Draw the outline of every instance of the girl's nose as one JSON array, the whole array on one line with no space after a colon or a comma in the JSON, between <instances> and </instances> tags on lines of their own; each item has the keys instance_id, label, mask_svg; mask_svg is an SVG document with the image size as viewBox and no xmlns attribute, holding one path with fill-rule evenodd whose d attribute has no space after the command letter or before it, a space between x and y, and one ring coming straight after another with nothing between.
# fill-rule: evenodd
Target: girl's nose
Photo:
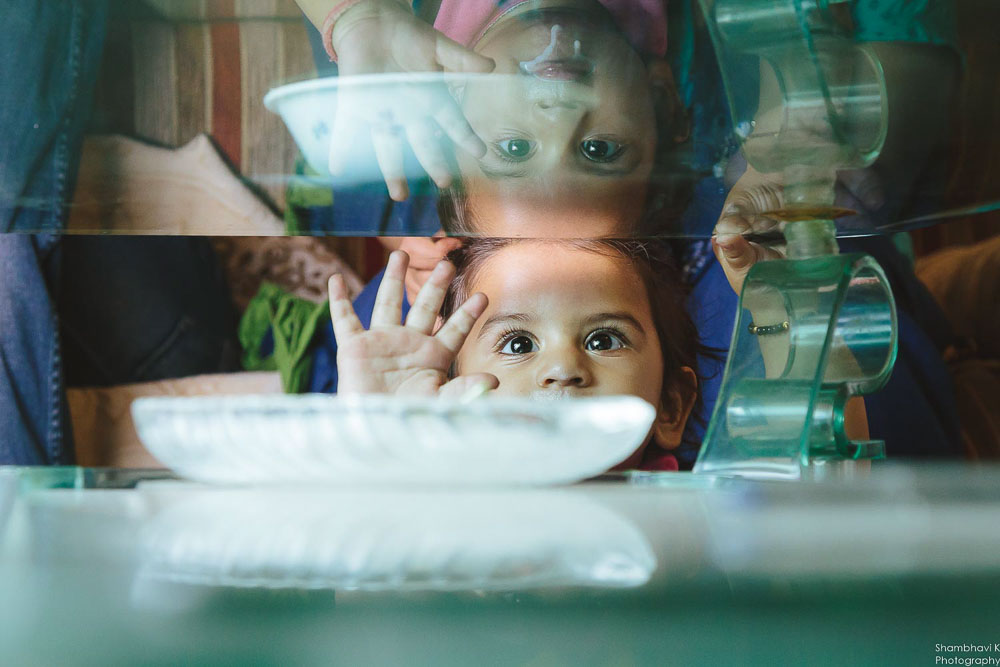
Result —
<instances>
[{"instance_id":1,"label":"girl's nose","mask_svg":"<svg viewBox=\"0 0 1000 667\"><path fill-rule=\"evenodd\" d=\"M593 380L592 375L581 353L567 351L560 354L553 354L541 365L537 378L537 383L539 387L548 389L579 388L590 386Z\"/></svg>"}]
</instances>

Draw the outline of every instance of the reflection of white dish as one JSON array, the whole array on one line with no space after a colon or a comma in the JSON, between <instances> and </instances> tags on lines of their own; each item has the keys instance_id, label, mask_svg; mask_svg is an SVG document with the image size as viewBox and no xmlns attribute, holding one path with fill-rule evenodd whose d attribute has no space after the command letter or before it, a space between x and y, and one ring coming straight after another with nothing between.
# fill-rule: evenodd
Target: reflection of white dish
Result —
<instances>
[{"instance_id":1,"label":"reflection of white dish","mask_svg":"<svg viewBox=\"0 0 1000 667\"><path fill-rule=\"evenodd\" d=\"M144 531L140 577L146 581L218 586L386 591L507 590L561 586L627 587L646 583L657 564L647 540L631 522L599 504L567 491L369 491L301 491L282 489L190 489L186 485L152 484L143 489L161 510Z\"/></svg>"},{"instance_id":2,"label":"reflection of white dish","mask_svg":"<svg viewBox=\"0 0 1000 667\"><path fill-rule=\"evenodd\" d=\"M155 457L184 477L202 481L224 483L311 482L345 484L541 484L568 483L596 475L624 460L642 444L656 415L652 406L639 398L627 396L572 399L554 402L536 402L523 398L485 398L466 403L429 399L385 396L271 395L222 397L155 397L136 400L131 408L139 435Z\"/></svg>"},{"instance_id":3,"label":"reflection of white dish","mask_svg":"<svg viewBox=\"0 0 1000 667\"><path fill-rule=\"evenodd\" d=\"M447 94L448 88L478 77L495 77L504 75L482 74L447 74L431 72L376 74L345 77L332 77L310 80L286 85L270 90L264 98L264 104L271 111L280 115L312 169L324 177L329 177L328 165L331 134L340 94L352 94L351 109L358 117L371 120L387 109L407 110L415 108L438 88L441 94ZM356 151L352 155L342 180L359 184L363 182L381 183L383 178L371 152ZM416 165L412 165L414 172L405 174L411 178L419 178L425 173Z\"/></svg>"}]
</instances>

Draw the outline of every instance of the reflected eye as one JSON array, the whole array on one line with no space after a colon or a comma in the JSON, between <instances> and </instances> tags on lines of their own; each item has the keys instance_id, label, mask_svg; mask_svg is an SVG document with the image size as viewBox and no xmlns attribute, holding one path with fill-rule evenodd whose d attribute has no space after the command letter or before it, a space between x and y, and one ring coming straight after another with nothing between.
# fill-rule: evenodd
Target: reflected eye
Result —
<instances>
[{"instance_id":1,"label":"reflected eye","mask_svg":"<svg viewBox=\"0 0 1000 667\"><path fill-rule=\"evenodd\" d=\"M618 159L624 151L624 146L617 142L601 139L588 139L581 142L580 147L581 154L587 159L594 162L610 162Z\"/></svg>"},{"instance_id":2,"label":"reflected eye","mask_svg":"<svg viewBox=\"0 0 1000 667\"><path fill-rule=\"evenodd\" d=\"M507 160L518 162L526 160L533 154L535 146L533 142L527 139L505 139L496 143L496 147L501 157Z\"/></svg>"},{"instance_id":3,"label":"reflected eye","mask_svg":"<svg viewBox=\"0 0 1000 667\"><path fill-rule=\"evenodd\" d=\"M587 339L585 343L585 349L588 351L613 351L623 349L625 344L621 337L613 333L605 331L598 331L591 334Z\"/></svg>"},{"instance_id":4,"label":"reflected eye","mask_svg":"<svg viewBox=\"0 0 1000 667\"><path fill-rule=\"evenodd\" d=\"M519 335L515 335L507 339L500 350L500 354L515 355L521 355L536 351L537 347L532 339L524 334Z\"/></svg>"}]
</instances>

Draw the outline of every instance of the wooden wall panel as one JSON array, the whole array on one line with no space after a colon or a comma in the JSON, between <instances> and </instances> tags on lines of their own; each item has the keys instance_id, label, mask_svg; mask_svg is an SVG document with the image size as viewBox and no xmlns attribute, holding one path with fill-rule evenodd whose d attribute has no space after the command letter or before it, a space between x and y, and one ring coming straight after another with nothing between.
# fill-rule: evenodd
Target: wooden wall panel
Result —
<instances>
[{"instance_id":1,"label":"wooden wall panel","mask_svg":"<svg viewBox=\"0 0 1000 667\"><path fill-rule=\"evenodd\" d=\"M178 106L177 101L176 38L174 25L157 21L143 21L134 26L132 41L134 100L134 130L139 137L168 146L177 146L179 142Z\"/></svg>"},{"instance_id":2,"label":"wooden wall panel","mask_svg":"<svg viewBox=\"0 0 1000 667\"><path fill-rule=\"evenodd\" d=\"M280 207L284 207L284 186L282 175L288 172L290 165L285 164L287 133L280 118L263 107L263 98L268 91L282 82L284 69L284 41L280 23L269 21L240 21L242 89L242 163L244 174L259 184ZM235 7L238 16L247 11L275 11L276 0L237 0Z\"/></svg>"},{"instance_id":3,"label":"wooden wall panel","mask_svg":"<svg viewBox=\"0 0 1000 667\"><path fill-rule=\"evenodd\" d=\"M175 35L176 49L178 124L178 139L180 143L186 143L201 133L212 133L211 102L211 42L210 31L207 25L196 23L177 24Z\"/></svg>"}]
</instances>

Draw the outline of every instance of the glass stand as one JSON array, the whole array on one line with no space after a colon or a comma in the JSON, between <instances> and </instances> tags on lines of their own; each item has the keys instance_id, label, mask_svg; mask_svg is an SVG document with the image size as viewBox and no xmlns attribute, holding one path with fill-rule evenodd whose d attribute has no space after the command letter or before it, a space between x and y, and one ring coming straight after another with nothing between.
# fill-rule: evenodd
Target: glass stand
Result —
<instances>
[{"instance_id":1,"label":"glass stand","mask_svg":"<svg viewBox=\"0 0 1000 667\"><path fill-rule=\"evenodd\" d=\"M723 384L694 472L799 479L810 475L804 471L818 462L881 458L885 454L883 441L851 441L845 430L845 412L849 398L877 391L888 379L896 356L897 328L895 304L883 270L870 256L860 254L831 255L763 262L754 266L745 282ZM781 323L754 323L754 313L786 313ZM762 349L770 345L778 350L779 359L765 358ZM787 322L785 330L761 335L759 327L781 327Z\"/></svg>"},{"instance_id":2,"label":"glass stand","mask_svg":"<svg viewBox=\"0 0 1000 667\"><path fill-rule=\"evenodd\" d=\"M814 476L810 469L836 467L835 462L884 457L884 442L850 438L845 427L846 416L856 409L849 399L880 389L888 379L896 356L897 322L894 300L884 272L873 258L860 254L839 255L833 219L847 213L833 206L836 170L865 168L875 160L884 144L888 116L884 72L873 52L855 43L836 20L836 0L701 0L721 69L734 126L747 162L759 171L782 174L784 202L778 210L757 212L762 218L783 222L788 259L756 263L745 280L722 387L694 472L801 479Z\"/></svg>"}]
</instances>

